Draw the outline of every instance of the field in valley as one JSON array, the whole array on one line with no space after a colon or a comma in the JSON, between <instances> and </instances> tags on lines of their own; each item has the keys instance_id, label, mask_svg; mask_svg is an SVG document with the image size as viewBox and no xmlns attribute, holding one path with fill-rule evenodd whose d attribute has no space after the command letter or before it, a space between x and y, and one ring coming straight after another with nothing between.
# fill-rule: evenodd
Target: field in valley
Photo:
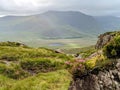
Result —
<instances>
[{"instance_id":1,"label":"field in valley","mask_svg":"<svg viewBox=\"0 0 120 90\"><path fill-rule=\"evenodd\" d=\"M24 43L33 47L44 47L54 49L59 49L57 48L61 49L62 47L62 49L66 48L64 49L76 48L80 48L89 46L94 45L96 44L97 38L95 37L96 38L91 37L93 38L87 37L86 38L82 38L68 39L48 39L50 40L44 39L45 40L42 39L31 41L32 40L28 41L23 41Z\"/></svg>"}]
</instances>

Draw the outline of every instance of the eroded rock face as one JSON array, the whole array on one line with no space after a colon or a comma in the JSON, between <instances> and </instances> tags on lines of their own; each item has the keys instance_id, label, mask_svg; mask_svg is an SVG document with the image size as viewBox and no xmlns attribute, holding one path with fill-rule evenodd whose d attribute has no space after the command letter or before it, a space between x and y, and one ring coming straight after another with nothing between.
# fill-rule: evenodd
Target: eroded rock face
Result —
<instances>
[{"instance_id":1,"label":"eroded rock face","mask_svg":"<svg viewBox=\"0 0 120 90\"><path fill-rule=\"evenodd\" d=\"M95 47L96 49L100 49L104 47L102 46L104 46L109 42L112 40L115 35L114 33L110 34L112 33L104 33L106 34L102 34L97 38L99 38Z\"/></svg>"},{"instance_id":2,"label":"eroded rock face","mask_svg":"<svg viewBox=\"0 0 120 90\"><path fill-rule=\"evenodd\" d=\"M98 38L97 44L96 44L95 48L97 49L101 49L102 48L109 42L117 35L120 35L120 31L115 31L113 32L107 32L103 34L101 34Z\"/></svg>"},{"instance_id":3,"label":"eroded rock face","mask_svg":"<svg viewBox=\"0 0 120 90\"><path fill-rule=\"evenodd\" d=\"M72 81L70 86L69 89L70 90L120 90L120 60L117 60L117 64L116 64L114 69L105 70L103 71L99 71L98 74L90 74L86 76L80 78L76 78L76 80Z\"/></svg>"}]
</instances>

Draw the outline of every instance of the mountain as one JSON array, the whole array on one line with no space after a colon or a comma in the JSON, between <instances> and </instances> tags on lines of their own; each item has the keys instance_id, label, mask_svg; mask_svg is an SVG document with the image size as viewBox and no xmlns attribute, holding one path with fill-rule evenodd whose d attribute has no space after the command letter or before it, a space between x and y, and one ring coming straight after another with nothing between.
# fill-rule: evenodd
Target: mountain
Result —
<instances>
[{"instance_id":1,"label":"mountain","mask_svg":"<svg viewBox=\"0 0 120 90\"><path fill-rule=\"evenodd\" d=\"M106 32L107 31L120 30L120 17L110 16L96 16L98 17L94 17L97 21L101 27L102 29L102 31Z\"/></svg>"},{"instance_id":2,"label":"mountain","mask_svg":"<svg viewBox=\"0 0 120 90\"><path fill-rule=\"evenodd\" d=\"M46 45L46 43L50 44L51 46L51 42L48 43L50 41L48 40L53 40L55 41L52 41L53 44L59 43L63 45L63 44L65 45L69 43L70 46L76 46L75 44L79 45L84 44L81 46L88 45L90 41L91 42L93 42L89 45L93 45L99 34L106 32L106 31L119 30L120 26L120 19L119 17L107 16L93 16L87 15L83 13L75 11L50 11L40 14L28 16L10 16L0 17L0 37L1 35L0 41L24 41L24 43L28 44L28 43L33 45L35 42L37 46L39 41L39 46L40 44L45 42L44 46ZM60 41L55 40L55 39L60 39L62 40ZM64 41L64 40L61 39L69 39L69 40ZM43 41L40 41L41 39ZM79 41L78 39L79 37ZM76 39L78 40L75 40Z\"/></svg>"},{"instance_id":3,"label":"mountain","mask_svg":"<svg viewBox=\"0 0 120 90\"><path fill-rule=\"evenodd\" d=\"M70 38L80 38L86 36L91 36L95 34L96 35L100 29L100 28L96 20L91 16L81 13L82 12L68 11L64 12L60 11L49 11L41 14L29 16L8 16L0 18L0 31L2 38L23 38L28 39L32 37L34 39L53 39ZM89 34L90 32L91 34L91 35Z\"/></svg>"}]
</instances>

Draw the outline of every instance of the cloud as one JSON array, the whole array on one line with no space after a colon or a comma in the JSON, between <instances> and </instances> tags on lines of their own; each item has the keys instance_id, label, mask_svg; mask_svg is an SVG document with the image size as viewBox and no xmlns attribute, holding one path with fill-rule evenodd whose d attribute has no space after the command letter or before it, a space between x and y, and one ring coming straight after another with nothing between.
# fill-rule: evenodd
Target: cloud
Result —
<instances>
[{"instance_id":1,"label":"cloud","mask_svg":"<svg viewBox=\"0 0 120 90\"><path fill-rule=\"evenodd\" d=\"M0 3L0 7L3 9L12 11L17 10L31 10L41 8L48 6L52 4L51 2L48 2L48 0L1 0Z\"/></svg>"},{"instance_id":2,"label":"cloud","mask_svg":"<svg viewBox=\"0 0 120 90\"><path fill-rule=\"evenodd\" d=\"M3 15L12 14L19 15L23 15L39 13L44 11L51 10L70 10L81 11L88 14L93 15L105 15L109 14L114 15L117 13L117 16L119 12L120 14L120 0L0 0L0 14Z\"/></svg>"}]
</instances>

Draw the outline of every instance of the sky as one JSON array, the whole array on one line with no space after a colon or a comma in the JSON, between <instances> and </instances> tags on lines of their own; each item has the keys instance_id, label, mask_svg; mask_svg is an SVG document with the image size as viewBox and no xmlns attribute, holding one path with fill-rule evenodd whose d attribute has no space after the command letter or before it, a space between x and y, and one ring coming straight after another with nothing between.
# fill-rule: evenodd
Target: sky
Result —
<instances>
[{"instance_id":1,"label":"sky","mask_svg":"<svg viewBox=\"0 0 120 90\"><path fill-rule=\"evenodd\" d=\"M13 15L26 15L37 14L51 10L66 11L79 11L89 15L98 16L109 15L116 16L120 16L120 0L0 0L0 16Z\"/></svg>"}]
</instances>

